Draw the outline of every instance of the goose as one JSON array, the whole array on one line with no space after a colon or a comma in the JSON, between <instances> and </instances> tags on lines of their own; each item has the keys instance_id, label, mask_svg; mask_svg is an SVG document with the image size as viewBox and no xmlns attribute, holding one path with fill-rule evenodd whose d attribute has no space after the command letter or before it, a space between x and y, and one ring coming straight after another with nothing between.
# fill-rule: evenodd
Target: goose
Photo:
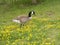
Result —
<instances>
[{"instance_id":1,"label":"goose","mask_svg":"<svg viewBox=\"0 0 60 45\"><path fill-rule=\"evenodd\" d=\"M28 16L26 15L17 16L17 17L13 19L13 22L20 23L20 26L24 25L26 22L32 19L32 15L35 15L35 12L34 11L30 11L28 14Z\"/></svg>"}]
</instances>

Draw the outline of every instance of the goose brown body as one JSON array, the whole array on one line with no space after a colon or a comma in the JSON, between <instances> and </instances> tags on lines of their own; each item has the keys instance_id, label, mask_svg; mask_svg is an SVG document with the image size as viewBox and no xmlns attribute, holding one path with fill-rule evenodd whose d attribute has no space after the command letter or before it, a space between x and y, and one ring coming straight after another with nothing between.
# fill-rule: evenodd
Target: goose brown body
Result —
<instances>
[{"instance_id":1,"label":"goose brown body","mask_svg":"<svg viewBox=\"0 0 60 45\"><path fill-rule=\"evenodd\" d=\"M32 15L36 13L34 11L30 11L27 17L26 15L19 16L14 19L13 18L13 22L21 23L23 26L24 24L24 23L28 21L32 18L31 14Z\"/></svg>"},{"instance_id":2,"label":"goose brown body","mask_svg":"<svg viewBox=\"0 0 60 45\"><path fill-rule=\"evenodd\" d=\"M27 16L22 15L24 16L19 16L14 20L19 20L21 22L19 23L24 23L30 20L32 18Z\"/></svg>"}]
</instances>

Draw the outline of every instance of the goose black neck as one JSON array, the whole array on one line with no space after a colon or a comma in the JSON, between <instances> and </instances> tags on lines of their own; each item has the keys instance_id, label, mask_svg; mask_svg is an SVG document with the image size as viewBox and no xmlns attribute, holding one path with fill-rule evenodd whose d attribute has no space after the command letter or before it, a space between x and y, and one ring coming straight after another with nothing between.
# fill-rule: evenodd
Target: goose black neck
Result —
<instances>
[{"instance_id":1,"label":"goose black neck","mask_svg":"<svg viewBox=\"0 0 60 45\"><path fill-rule=\"evenodd\" d=\"M28 17L31 17L31 13L30 11Z\"/></svg>"}]
</instances>

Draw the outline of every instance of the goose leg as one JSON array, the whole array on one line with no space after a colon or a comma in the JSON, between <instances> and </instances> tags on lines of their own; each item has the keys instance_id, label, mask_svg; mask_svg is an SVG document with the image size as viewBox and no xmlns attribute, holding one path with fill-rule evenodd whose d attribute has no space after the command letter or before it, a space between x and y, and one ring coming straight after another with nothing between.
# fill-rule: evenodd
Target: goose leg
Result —
<instances>
[{"instance_id":1,"label":"goose leg","mask_svg":"<svg viewBox=\"0 0 60 45\"><path fill-rule=\"evenodd\" d=\"M20 24L20 28L24 26L24 24Z\"/></svg>"},{"instance_id":2,"label":"goose leg","mask_svg":"<svg viewBox=\"0 0 60 45\"><path fill-rule=\"evenodd\" d=\"M20 29L22 26L22 24L20 24Z\"/></svg>"}]
</instances>

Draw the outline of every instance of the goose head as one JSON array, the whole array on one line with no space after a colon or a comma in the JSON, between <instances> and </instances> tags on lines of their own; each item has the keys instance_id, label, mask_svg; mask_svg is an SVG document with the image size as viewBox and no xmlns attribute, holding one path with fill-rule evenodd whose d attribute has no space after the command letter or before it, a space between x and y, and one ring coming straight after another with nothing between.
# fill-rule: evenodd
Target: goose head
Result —
<instances>
[{"instance_id":1,"label":"goose head","mask_svg":"<svg viewBox=\"0 0 60 45\"><path fill-rule=\"evenodd\" d=\"M28 17L32 17L30 16L35 15L35 12L34 11L30 11L28 15Z\"/></svg>"}]
</instances>

